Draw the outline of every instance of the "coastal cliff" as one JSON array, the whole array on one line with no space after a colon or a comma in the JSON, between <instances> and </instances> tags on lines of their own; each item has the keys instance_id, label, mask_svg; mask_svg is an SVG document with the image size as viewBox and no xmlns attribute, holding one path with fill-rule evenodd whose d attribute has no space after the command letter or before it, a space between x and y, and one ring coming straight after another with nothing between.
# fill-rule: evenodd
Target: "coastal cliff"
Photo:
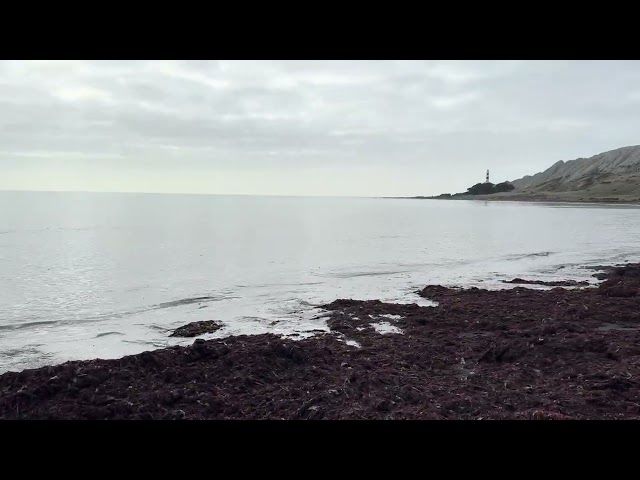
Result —
<instances>
[{"instance_id":1,"label":"coastal cliff","mask_svg":"<svg viewBox=\"0 0 640 480\"><path fill-rule=\"evenodd\" d=\"M452 195L446 194L434 197L424 197L422 198L441 199L535 201L595 202L612 203L640 203L640 146L628 146L606 152L587 158L582 158L566 161L560 160L544 171L534 175L530 175L508 182L514 187L512 191L486 193L473 191Z\"/></svg>"}]
</instances>

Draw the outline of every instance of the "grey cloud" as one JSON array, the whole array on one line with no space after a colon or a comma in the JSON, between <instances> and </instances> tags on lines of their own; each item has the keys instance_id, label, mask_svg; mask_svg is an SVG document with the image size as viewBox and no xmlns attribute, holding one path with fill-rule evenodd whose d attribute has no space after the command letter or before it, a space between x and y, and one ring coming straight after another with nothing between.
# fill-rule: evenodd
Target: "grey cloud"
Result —
<instances>
[{"instance_id":1,"label":"grey cloud","mask_svg":"<svg viewBox=\"0 0 640 480\"><path fill-rule=\"evenodd\" d=\"M88 172L76 189L89 189L92 167L97 174L111 169L121 177L147 170L166 185L178 169L201 176L233 171L278 172L278 183L265 177L258 190L229 174L226 184L240 193L301 193L295 183L318 167L353 180L355 190L373 195L409 195L461 190L480 177L487 167L505 180L541 170L558 160L586 156L637 142L640 68L639 62L511 61L80 61L4 61L0 63L0 167L25 186L34 172L78 167L81 163ZM398 191L399 180L387 187L380 169L406 179L406 190ZM315 193L336 193L326 184ZM151 188L147 183L137 187L132 179L126 188ZM12 183L0 183L0 188L12 188Z\"/></svg>"}]
</instances>

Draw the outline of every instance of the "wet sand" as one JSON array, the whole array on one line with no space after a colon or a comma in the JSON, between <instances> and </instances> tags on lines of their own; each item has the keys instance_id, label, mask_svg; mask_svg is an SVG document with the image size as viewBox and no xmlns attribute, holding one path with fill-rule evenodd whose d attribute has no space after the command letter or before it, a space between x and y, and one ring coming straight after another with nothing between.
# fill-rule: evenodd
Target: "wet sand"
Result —
<instances>
[{"instance_id":1,"label":"wet sand","mask_svg":"<svg viewBox=\"0 0 640 480\"><path fill-rule=\"evenodd\" d=\"M419 294L439 303L437 307L391 304L375 301L338 300L324 307L329 311L328 324L332 332L299 341L268 335L242 336L206 341L198 338L191 347L174 347L111 360L82 361L0 375L0 419L25 419L619 419L640 418L640 264L631 264L598 274L605 281L596 288L556 288L545 290L517 287L509 290L455 289L427 285Z\"/></svg>"}]
</instances>

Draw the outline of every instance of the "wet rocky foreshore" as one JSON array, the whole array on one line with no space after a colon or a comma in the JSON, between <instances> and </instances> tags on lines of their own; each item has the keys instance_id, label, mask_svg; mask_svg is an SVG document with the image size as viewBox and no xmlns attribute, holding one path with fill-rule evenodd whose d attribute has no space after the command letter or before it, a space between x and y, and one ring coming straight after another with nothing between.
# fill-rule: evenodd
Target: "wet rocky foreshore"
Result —
<instances>
[{"instance_id":1,"label":"wet rocky foreshore","mask_svg":"<svg viewBox=\"0 0 640 480\"><path fill-rule=\"evenodd\" d=\"M285 339L272 335L239 336L207 341L197 338L192 346L167 348L111 360L80 361L0 375L0 419L636 419L640 417L640 264L630 264L596 273L603 281L598 287L537 289L521 287L496 291L426 286L419 294L439 303L434 307L382 303L378 301L337 300L325 306L330 332L301 340Z\"/></svg>"}]
</instances>

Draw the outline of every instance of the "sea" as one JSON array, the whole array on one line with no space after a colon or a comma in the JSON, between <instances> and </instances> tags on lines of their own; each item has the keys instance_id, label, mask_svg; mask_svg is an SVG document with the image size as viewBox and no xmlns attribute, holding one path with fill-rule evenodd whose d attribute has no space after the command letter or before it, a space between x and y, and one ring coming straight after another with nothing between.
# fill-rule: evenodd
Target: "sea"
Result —
<instances>
[{"instance_id":1,"label":"sea","mask_svg":"<svg viewBox=\"0 0 640 480\"><path fill-rule=\"evenodd\" d=\"M427 284L495 289L514 287L502 282L516 277L545 280L586 280L596 285L588 266L640 261L640 210L638 206L365 198L189 195L173 194L0 192L0 373L83 359L113 358L174 345L188 345L194 340L169 337L174 328L199 320L217 320L223 327L202 339L269 333L301 339L327 330L326 313L318 306L341 298L435 305L415 293Z\"/></svg>"}]
</instances>

